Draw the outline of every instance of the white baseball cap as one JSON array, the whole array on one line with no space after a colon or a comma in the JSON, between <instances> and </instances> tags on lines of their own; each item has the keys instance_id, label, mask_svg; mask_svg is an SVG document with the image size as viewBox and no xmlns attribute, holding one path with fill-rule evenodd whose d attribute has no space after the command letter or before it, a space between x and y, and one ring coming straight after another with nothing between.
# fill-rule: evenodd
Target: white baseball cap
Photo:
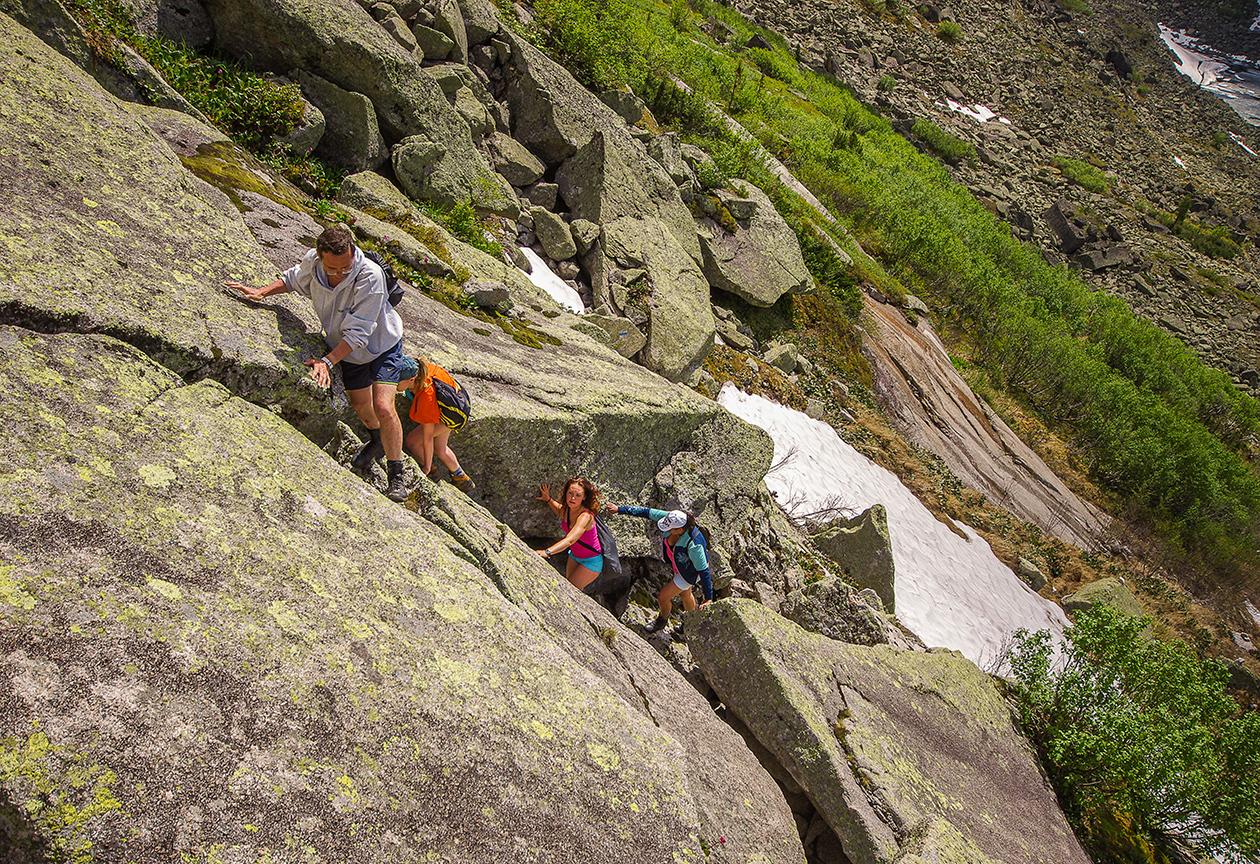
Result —
<instances>
[{"instance_id":1,"label":"white baseball cap","mask_svg":"<svg viewBox=\"0 0 1260 864\"><path fill-rule=\"evenodd\" d=\"M657 525L659 530L666 533L673 529L684 527L687 523L688 518L686 513L680 510L673 510L665 516L658 520Z\"/></svg>"}]
</instances>

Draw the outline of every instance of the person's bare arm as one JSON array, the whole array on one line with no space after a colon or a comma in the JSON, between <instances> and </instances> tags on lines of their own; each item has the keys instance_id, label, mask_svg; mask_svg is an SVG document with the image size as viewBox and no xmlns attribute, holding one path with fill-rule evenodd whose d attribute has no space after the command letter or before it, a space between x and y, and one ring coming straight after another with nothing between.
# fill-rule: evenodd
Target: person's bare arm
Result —
<instances>
[{"instance_id":1,"label":"person's bare arm","mask_svg":"<svg viewBox=\"0 0 1260 864\"><path fill-rule=\"evenodd\" d=\"M575 519L575 523L571 528L567 535L560 541L551 545L550 549L553 556L569 548L591 528L594 518L590 512L584 511Z\"/></svg>"},{"instance_id":2,"label":"person's bare arm","mask_svg":"<svg viewBox=\"0 0 1260 864\"><path fill-rule=\"evenodd\" d=\"M240 292L248 299L254 301L259 301L269 296L280 293L286 293L288 289L282 279L277 279L266 286L259 288L255 288L236 281L228 281L222 284L226 287L231 288Z\"/></svg>"}]
</instances>

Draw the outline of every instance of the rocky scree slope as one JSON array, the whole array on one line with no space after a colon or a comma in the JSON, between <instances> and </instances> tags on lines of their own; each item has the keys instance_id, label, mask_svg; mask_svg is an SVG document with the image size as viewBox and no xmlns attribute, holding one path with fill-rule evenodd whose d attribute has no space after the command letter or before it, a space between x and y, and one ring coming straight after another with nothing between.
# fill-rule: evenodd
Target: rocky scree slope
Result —
<instances>
[{"instance_id":1,"label":"rocky scree slope","mask_svg":"<svg viewBox=\"0 0 1260 864\"><path fill-rule=\"evenodd\" d=\"M923 117L977 148L977 158L946 166L953 176L1051 261L1074 267L1091 287L1115 293L1253 393L1260 384L1260 337L1256 242L1260 234L1260 134L1224 104L1175 70L1175 58L1159 38L1157 14L1185 24L1190 7L1157 7L1121 2L1092 2L1078 12L1039 0L910 5L781 1L735 4L750 19L783 35L805 65L832 74L864 100L879 107L921 150L930 151L908 131L912 120ZM1223 227L1244 252L1231 260L1211 258L1172 235L1149 212L1175 213L1188 196L1190 219L1206 228ZM1075 184L1054 165L1060 157L1097 164L1109 179L1109 190L1098 194ZM948 100L969 108L980 103L1011 122L980 122L945 107ZM937 35L941 20L956 22L962 35L952 42ZM1221 19L1200 9L1192 14L1205 22ZM885 76L895 84L891 92L878 86Z\"/></svg>"}]
</instances>

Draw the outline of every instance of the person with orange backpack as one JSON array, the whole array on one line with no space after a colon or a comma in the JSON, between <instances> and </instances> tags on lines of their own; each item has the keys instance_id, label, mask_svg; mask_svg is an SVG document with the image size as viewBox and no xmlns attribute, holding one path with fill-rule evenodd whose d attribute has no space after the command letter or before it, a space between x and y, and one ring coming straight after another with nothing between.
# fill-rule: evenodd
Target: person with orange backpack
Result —
<instances>
[{"instance_id":1,"label":"person with orange backpack","mask_svg":"<svg viewBox=\"0 0 1260 864\"><path fill-rule=\"evenodd\" d=\"M464 426L469 412L469 402L466 392L450 375L446 370L422 357L404 357L401 367L403 378L396 389L409 391L413 395L408 417L418 424L406 437L405 445L420 464L422 470L431 481L437 482L440 469L434 463L435 457L449 469L451 482L461 491L468 493L476 488L475 483L464 471L448 442L451 434Z\"/></svg>"}]
</instances>

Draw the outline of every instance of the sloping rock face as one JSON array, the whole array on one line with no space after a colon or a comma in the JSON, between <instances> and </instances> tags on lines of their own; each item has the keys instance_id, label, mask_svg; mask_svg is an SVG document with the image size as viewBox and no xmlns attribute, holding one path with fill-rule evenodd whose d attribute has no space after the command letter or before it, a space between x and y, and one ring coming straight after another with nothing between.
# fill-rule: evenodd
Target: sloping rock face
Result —
<instances>
[{"instance_id":1,"label":"sloping rock face","mask_svg":"<svg viewBox=\"0 0 1260 864\"><path fill-rule=\"evenodd\" d=\"M973 392L949 360L948 353L925 319L912 327L895 307L878 302L863 294L866 308L864 346L876 372L875 393L899 431L910 441L936 454L965 485L982 492L1010 512L1081 548L1092 549L1106 528L1107 517L1076 496L1030 447Z\"/></svg>"},{"instance_id":2,"label":"sloping rock face","mask_svg":"<svg viewBox=\"0 0 1260 864\"><path fill-rule=\"evenodd\" d=\"M1122 579L1107 577L1083 586L1073 594L1063 598L1063 607L1070 612L1082 611L1097 603L1101 603L1127 615L1133 617L1142 617L1145 613L1144 607Z\"/></svg>"},{"instance_id":3,"label":"sloping rock face","mask_svg":"<svg viewBox=\"0 0 1260 864\"><path fill-rule=\"evenodd\" d=\"M0 327L0 382L13 394L2 406L5 474L0 479L0 551L6 636L0 642L0 755L9 766L0 789L5 811L40 840L100 857L158 861L172 853L201 858L217 848L247 861L305 847L320 857L389 862L433 852L453 861L484 862L514 847L538 862L701 859L700 841L727 835L741 847L726 860L802 861L787 807L736 737L663 661L545 567L532 552L459 494L430 491L414 514L375 493L269 412L235 398L214 381L189 385L139 352L106 336L44 335ZM41 812L13 806L33 798L49 808Z\"/></svg>"},{"instance_id":4,"label":"sloping rock face","mask_svg":"<svg viewBox=\"0 0 1260 864\"><path fill-rule=\"evenodd\" d=\"M6 321L52 329L71 329L111 333L139 345L166 366L192 379L210 376L229 382L312 429L332 423L324 398L299 375L303 360L325 350L310 306L283 298L261 322L247 305L217 287L224 278L266 284L275 272L228 198L189 173L173 151L86 75L6 16L0 14L0 38L7 48L0 55L0 111L8 120L0 126L0 175L8 204L0 213L0 305Z\"/></svg>"},{"instance_id":5,"label":"sloping rock face","mask_svg":"<svg viewBox=\"0 0 1260 864\"><path fill-rule=\"evenodd\" d=\"M888 647L847 645L808 633L751 601L724 600L710 606L686 625L691 651L717 693L798 782L842 841L845 855L855 864L911 860L938 861L1089 862L1064 819L1027 743L1013 727L1010 713L988 677L954 652L914 653Z\"/></svg>"},{"instance_id":6,"label":"sloping rock face","mask_svg":"<svg viewBox=\"0 0 1260 864\"><path fill-rule=\"evenodd\" d=\"M756 306L772 306L784 293L808 291L813 285L813 279L805 264L796 235L779 214L766 193L747 183L747 197L758 204L749 218L736 218L737 231L730 233L712 220L706 220L699 236L704 257L703 271L711 286L733 293Z\"/></svg>"}]
</instances>

